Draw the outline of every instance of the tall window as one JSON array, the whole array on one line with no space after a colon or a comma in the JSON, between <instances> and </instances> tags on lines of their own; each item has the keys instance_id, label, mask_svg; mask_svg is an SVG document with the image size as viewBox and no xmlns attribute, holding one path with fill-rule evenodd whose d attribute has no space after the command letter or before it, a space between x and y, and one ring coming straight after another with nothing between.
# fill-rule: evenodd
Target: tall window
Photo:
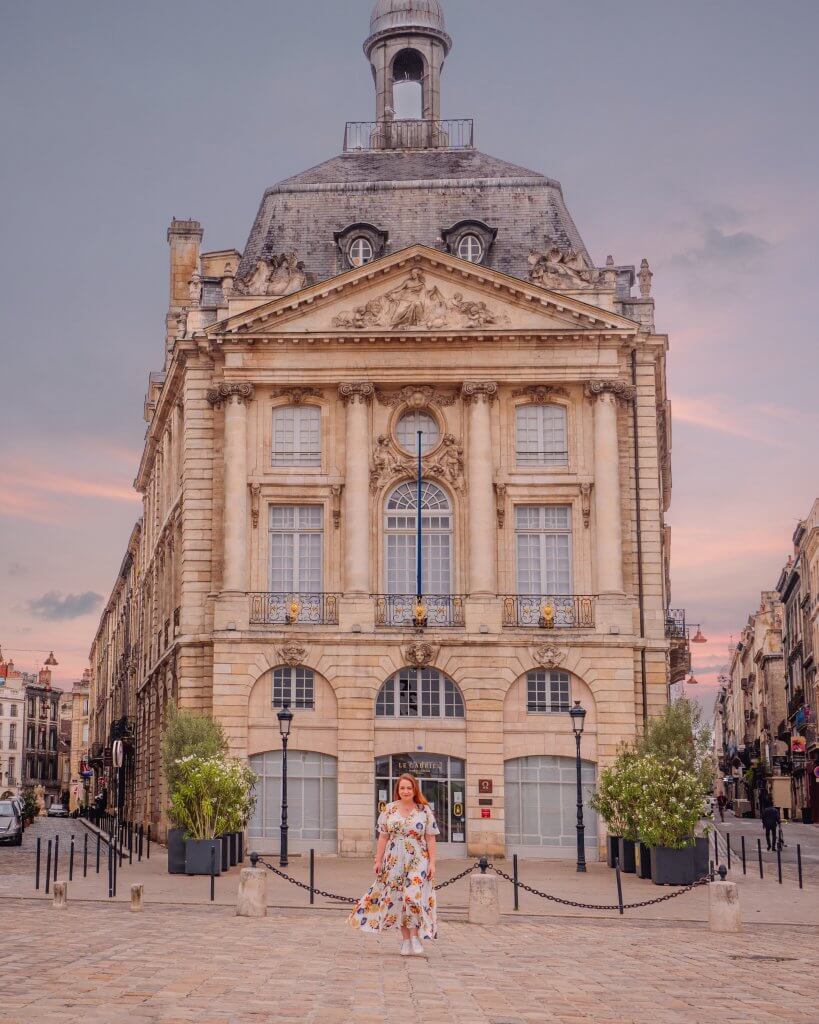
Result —
<instances>
[{"instance_id":1,"label":"tall window","mask_svg":"<svg viewBox=\"0 0 819 1024\"><path fill-rule=\"evenodd\" d=\"M376 717L464 718L465 714L463 698L455 684L436 669L405 668L393 676L382 686L376 701Z\"/></svg>"},{"instance_id":2,"label":"tall window","mask_svg":"<svg viewBox=\"0 0 819 1024\"><path fill-rule=\"evenodd\" d=\"M8 757L8 783L13 786L16 782L15 776L16 770L16 759L13 757Z\"/></svg>"},{"instance_id":3,"label":"tall window","mask_svg":"<svg viewBox=\"0 0 819 1024\"><path fill-rule=\"evenodd\" d=\"M568 466L567 415L564 406L547 404L541 405L529 404L519 406L516 411L516 462L518 466Z\"/></svg>"},{"instance_id":4,"label":"tall window","mask_svg":"<svg viewBox=\"0 0 819 1024\"><path fill-rule=\"evenodd\" d=\"M396 436L399 444L404 450L413 454L417 454L418 432L422 432L422 453L426 454L436 447L440 439L440 430L436 421L427 411L412 411L404 414L399 420L396 426Z\"/></svg>"},{"instance_id":5,"label":"tall window","mask_svg":"<svg viewBox=\"0 0 819 1024\"><path fill-rule=\"evenodd\" d=\"M272 696L272 707L281 709L286 704L295 709L313 709L315 705L315 694L314 675L313 671L302 666L276 668L273 673Z\"/></svg>"},{"instance_id":6,"label":"tall window","mask_svg":"<svg viewBox=\"0 0 819 1024\"><path fill-rule=\"evenodd\" d=\"M417 486L416 482L405 482L395 489L387 500L385 519L386 567L386 588L388 594L412 594L416 593ZM424 594L450 594L452 581L452 516L450 503L444 491L434 484L424 481L422 485L422 581Z\"/></svg>"},{"instance_id":7,"label":"tall window","mask_svg":"<svg viewBox=\"0 0 819 1024\"><path fill-rule=\"evenodd\" d=\"M16 723L11 723L9 727L9 749L16 749L16 740L17 738L16 733L17 727Z\"/></svg>"},{"instance_id":8,"label":"tall window","mask_svg":"<svg viewBox=\"0 0 819 1024\"><path fill-rule=\"evenodd\" d=\"M272 466L277 467L321 467L321 409L313 405L289 405L275 408L273 412Z\"/></svg>"},{"instance_id":9,"label":"tall window","mask_svg":"<svg viewBox=\"0 0 819 1024\"><path fill-rule=\"evenodd\" d=\"M10 716L15 719L18 715L18 709L17 705L13 703L10 707Z\"/></svg>"},{"instance_id":10,"label":"tall window","mask_svg":"<svg viewBox=\"0 0 819 1024\"><path fill-rule=\"evenodd\" d=\"M527 711L531 713L555 713L568 711L571 707L570 692L570 678L567 672L536 670L527 673Z\"/></svg>"},{"instance_id":11,"label":"tall window","mask_svg":"<svg viewBox=\"0 0 819 1024\"><path fill-rule=\"evenodd\" d=\"M517 593L524 595L570 595L572 591L571 561L572 557L571 506L516 506Z\"/></svg>"},{"instance_id":12,"label":"tall window","mask_svg":"<svg viewBox=\"0 0 819 1024\"><path fill-rule=\"evenodd\" d=\"M323 509L319 506L271 506L270 513L269 548L270 554L269 579L271 592L279 594L317 594L322 592L323 532Z\"/></svg>"}]
</instances>

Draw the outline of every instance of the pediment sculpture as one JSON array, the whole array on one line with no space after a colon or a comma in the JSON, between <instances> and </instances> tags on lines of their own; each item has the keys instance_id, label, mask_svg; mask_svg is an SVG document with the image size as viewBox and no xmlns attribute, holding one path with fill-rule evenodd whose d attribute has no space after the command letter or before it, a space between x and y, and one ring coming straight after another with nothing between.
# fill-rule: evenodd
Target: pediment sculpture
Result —
<instances>
[{"instance_id":1,"label":"pediment sculpture","mask_svg":"<svg viewBox=\"0 0 819 1024\"><path fill-rule=\"evenodd\" d=\"M234 292L242 295L276 297L290 295L304 288L307 283L307 276L304 263L298 260L295 252L260 257L251 275L247 280L234 282Z\"/></svg>"},{"instance_id":2,"label":"pediment sculpture","mask_svg":"<svg viewBox=\"0 0 819 1024\"><path fill-rule=\"evenodd\" d=\"M600 273L597 268L589 266L583 256L573 250L565 251L554 245L544 252L532 251L528 259L530 267L529 276L534 283L547 287L586 289L599 285Z\"/></svg>"},{"instance_id":3,"label":"pediment sculpture","mask_svg":"<svg viewBox=\"0 0 819 1024\"><path fill-rule=\"evenodd\" d=\"M465 299L459 292L449 301L436 285L428 285L424 272L415 267L406 279L385 293L352 310L340 313L333 319L333 326L341 329L364 330L378 328L392 330L439 329L452 326L470 329L509 324L506 314L493 311L485 302Z\"/></svg>"}]
</instances>

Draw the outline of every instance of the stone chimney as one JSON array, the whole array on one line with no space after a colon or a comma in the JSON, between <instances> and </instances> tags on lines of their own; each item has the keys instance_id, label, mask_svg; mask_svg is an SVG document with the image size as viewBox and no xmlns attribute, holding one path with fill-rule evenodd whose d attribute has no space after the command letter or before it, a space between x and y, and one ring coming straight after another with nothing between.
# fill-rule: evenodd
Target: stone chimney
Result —
<instances>
[{"instance_id":1,"label":"stone chimney","mask_svg":"<svg viewBox=\"0 0 819 1024\"><path fill-rule=\"evenodd\" d=\"M189 220L178 220L174 218L166 233L170 249L170 287L169 310L176 311L190 304L190 280L199 269L199 256L200 246L203 236L203 230L199 221Z\"/></svg>"}]
</instances>

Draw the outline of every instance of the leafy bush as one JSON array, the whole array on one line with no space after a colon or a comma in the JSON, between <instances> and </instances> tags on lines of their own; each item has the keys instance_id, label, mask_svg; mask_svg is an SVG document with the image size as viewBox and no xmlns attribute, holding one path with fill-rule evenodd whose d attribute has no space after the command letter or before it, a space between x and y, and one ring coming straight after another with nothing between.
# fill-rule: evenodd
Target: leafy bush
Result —
<instances>
[{"instance_id":1,"label":"leafy bush","mask_svg":"<svg viewBox=\"0 0 819 1024\"><path fill-rule=\"evenodd\" d=\"M244 828L252 813L255 802L253 790L257 777L248 767L233 759L188 755L178 760L174 766L175 787L171 797L170 815L177 827L183 828L187 838L198 840L209 839Z\"/></svg>"},{"instance_id":2,"label":"leafy bush","mask_svg":"<svg viewBox=\"0 0 819 1024\"><path fill-rule=\"evenodd\" d=\"M23 805L23 817L29 819L34 819L39 815L40 811L39 805L35 793L33 789L30 788L23 791L22 795Z\"/></svg>"},{"instance_id":3,"label":"leafy bush","mask_svg":"<svg viewBox=\"0 0 819 1024\"><path fill-rule=\"evenodd\" d=\"M162 742L162 762L169 793L172 798L179 781L179 764L185 757L194 756L204 759L213 758L225 758L228 752L228 744L221 725L211 717L180 709L171 702L168 706L168 719Z\"/></svg>"},{"instance_id":4,"label":"leafy bush","mask_svg":"<svg viewBox=\"0 0 819 1024\"><path fill-rule=\"evenodd\" d=\"M677 759L685 766L686 770L697 775L701 783L703 796L713 789L714 771L711 730L702 720L702 712L698 704L684 696L667 705L661 714L649 719L643 733L634 744L633 751L639 755L652 755L662 761Z\"/></svg>"},{"instance_id":5,"label":"leafy bush","mask_svg":"<svg viewBox=\"0 0 819 1024\"><path fill-rule=\"evenodd\" d=\"M639 840L649 847L661 846L676 849L693 846L696 828L703 811L703 788L701 778L678 757L661 759L650 753L634 759L631 769L635 786L633 811Z\"/></svg>"}]
</instances>

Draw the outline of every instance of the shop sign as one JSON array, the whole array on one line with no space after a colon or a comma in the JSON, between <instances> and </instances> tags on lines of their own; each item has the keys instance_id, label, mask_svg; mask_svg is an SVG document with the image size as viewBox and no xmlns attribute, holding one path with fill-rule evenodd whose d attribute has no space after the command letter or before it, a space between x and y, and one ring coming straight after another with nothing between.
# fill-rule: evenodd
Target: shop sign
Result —
<instances>
[{"instance_id":1,"label":"shop sign","mask_svg":"<svg viewBox=\"0 0 819 1024\"><path fill-rule=\"evenodd\" d=\"M796 713L793 720L794 726L798 728L803 726L805 724L807 717L806 713L806 709L803 705Z\"/></svg>"},{"instance_id":2,"label":"shop sign","mask_svg":"<svg viewBox=\"0 0 819 1024\"><path fill-rule=\"evenodd\" d=\"M489 779L480 779L478 784L479 792L484 795L488 795L493 793L493 780Z\"/></svg>"},{"instance_id":3,"label":"shop sign","mask_svg":"<svg viewBox=\"0 0 819 1024\"><path fill-rule=\"evenodd\" d=\"M791 749L792 753L799 753L804 754L806 751L806 737L802 736L792 736L791 741Z\"/></svg>"},{"instance_id":4,"label":"shop sign","mask_svg":"<svg viewBox=\"0 0 819 1024\"><path fill-rule=\"evenodd\" d=\"M427 754L420 757L408 755L392 755L393 771L396 776L403 774L411 774L419 778L437 778L446 779L448 774L448 758L444 756L432 755Z\"/></svg>"},{"instance_id":5,"label":"shop sign","mask_svg":"<svg viewBox=\"0 0 819 1024\"><path fill-rule=\"evenodd\" d=\"M482 819L487 819L491 818L491 808L481 808L481 815Z\"/></svg>"}]
</instances>

